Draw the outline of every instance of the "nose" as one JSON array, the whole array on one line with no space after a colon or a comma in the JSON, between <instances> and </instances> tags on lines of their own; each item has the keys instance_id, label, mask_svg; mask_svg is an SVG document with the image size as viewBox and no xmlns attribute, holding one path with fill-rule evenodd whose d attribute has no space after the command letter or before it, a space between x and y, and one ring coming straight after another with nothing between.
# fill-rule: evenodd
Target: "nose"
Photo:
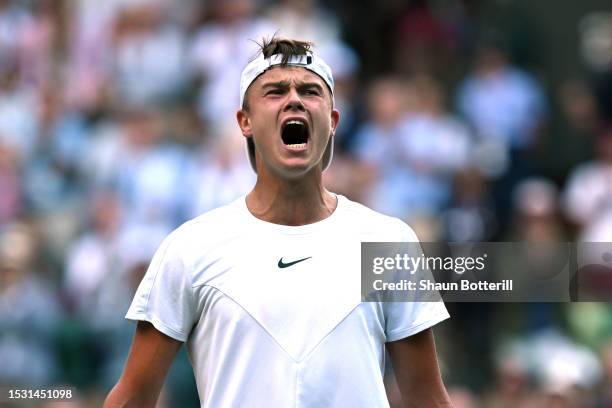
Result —
<instances>
[{"instance_id":1,"label":"nose","mask_svg":"<svg viewBox=\"0 0 612 408\"><path fill-rule=\"evenodd\" d=\"M287 97L284 109L284 111L297 110L305 111L305 109L299 93L295 88L291 88L287 94Z\"/></svg>"}]
</instances>

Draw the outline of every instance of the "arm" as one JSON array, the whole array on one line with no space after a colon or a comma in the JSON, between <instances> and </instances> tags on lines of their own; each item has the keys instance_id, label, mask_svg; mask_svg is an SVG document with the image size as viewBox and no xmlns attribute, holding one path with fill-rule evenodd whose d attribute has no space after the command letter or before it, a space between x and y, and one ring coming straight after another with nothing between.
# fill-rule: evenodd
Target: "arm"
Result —
<instances>
[{"instance_id":1,"label":"arm","mask_svg":"<svg viewBox=\"0 0 612 408\"><path fill-rule=\"evenodd\" d=\"M432 329L428 329L409 337L385 344L391 358L399 390L405 407L428 407L432 408L453 407L442 381L438 365Z\"/></svg>"},{"instance_id":2,"label":"arm","mask_svg":"<svg viewBox=\"0 0 612 408\"><path fill-rule=\"evenodd\" d=\"M108 396L104 404L104 408L135 407L155 406L166 375L173 360L182 343L167 336L155 329L150 323L139 321L136 330L132 345L123 374Z\"/></svg>"}]
</instances>

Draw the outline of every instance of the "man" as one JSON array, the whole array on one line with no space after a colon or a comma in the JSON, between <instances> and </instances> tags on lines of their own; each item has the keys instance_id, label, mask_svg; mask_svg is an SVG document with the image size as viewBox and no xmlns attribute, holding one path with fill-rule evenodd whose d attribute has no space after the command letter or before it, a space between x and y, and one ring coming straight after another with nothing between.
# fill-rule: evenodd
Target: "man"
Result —
<instances>
[{"instance_id":1,"label":"man","mask_svg":"<svg viewBox=\"0 0 612 408\"><path fill-rule=\"evenodd\" d=\"M383 383L385 345L391 357L402 397L407 406L430 407L451 406L440 376L430 327L449 316L441 302L413 303L360 302L360 242L365 241L417 241L413 231L401 221L377 213L323 188L322 173L331 161L334 134L340 115L333 107L333 78L328 64L311 52L310 43L276 38L262 45L262 53L244 69L241 79L241 107L236 117L247 142L249 158L257 175L256 185L246 197L196 218L177 229L163 242L138 290L126 317L139 321L134 340L123 375L106 400L106 407L154 405L170 364L181 344L186 342L192 362L202 407L373 407L388 406Z\"/></svg>"}]
</instances>

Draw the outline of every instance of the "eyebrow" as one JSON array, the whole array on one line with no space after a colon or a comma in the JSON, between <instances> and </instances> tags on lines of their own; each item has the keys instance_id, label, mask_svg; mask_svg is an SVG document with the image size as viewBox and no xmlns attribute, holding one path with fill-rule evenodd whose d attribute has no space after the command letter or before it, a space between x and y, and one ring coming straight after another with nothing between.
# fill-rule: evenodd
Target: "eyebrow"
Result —
<instances>
[{"instance_id":1,"label":"eyebrow","mask_svg":"<svg viewBox=\"0 0 612 408\"><path fill-rule=\"evenodd\" d=\"M289 88L291 84L289 81L283 81L269 82L262 84L262 89L273 88ZM321 92L323 91L323 87L316 82L304 82L300 81L296 83L296 87L299 89L317 88Z\"/></svg>"}]
</instances>

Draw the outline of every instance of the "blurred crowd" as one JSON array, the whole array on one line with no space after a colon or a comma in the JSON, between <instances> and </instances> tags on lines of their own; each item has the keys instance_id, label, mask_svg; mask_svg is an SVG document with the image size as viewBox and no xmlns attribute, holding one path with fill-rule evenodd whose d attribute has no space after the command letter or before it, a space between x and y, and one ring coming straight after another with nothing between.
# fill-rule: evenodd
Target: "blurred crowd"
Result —
<instances>
[{"instance_id":1,"label":"blurred crowd","mask_svg":"<svg viewBox=\"0 0 612 408\"><path fill-rule=\"evenodd\" d=\"M256 179L246 159L244 141L235 122L240 72L258 48L257 42L274 34L311 40L335 72L337 108L342 112L333 165L324 175L329 189L408 222L423 241L612 241L612 9L595 9L573 20L577 48L564 51L580 60L580 69L560 78L545 71L545 53L512 1L501 2L492 12L485 1L425 0L368 2L299 0L105 0L0 0L0 385L68 385L77 387L83 406L98 405L121 371L135 326L122 318L152 255L165 235L184 221L247 193ZM448 304L453 318L439 327L438 337L443 373L457 407L612 407L612 309L603 303L543 304ZM168 380L163 400L170 406L198 405L187 361L183 354ZM495 12L510 20L498 25ZM389 384L391 401L397 397Z\"/></svg>"}]
</instances>

